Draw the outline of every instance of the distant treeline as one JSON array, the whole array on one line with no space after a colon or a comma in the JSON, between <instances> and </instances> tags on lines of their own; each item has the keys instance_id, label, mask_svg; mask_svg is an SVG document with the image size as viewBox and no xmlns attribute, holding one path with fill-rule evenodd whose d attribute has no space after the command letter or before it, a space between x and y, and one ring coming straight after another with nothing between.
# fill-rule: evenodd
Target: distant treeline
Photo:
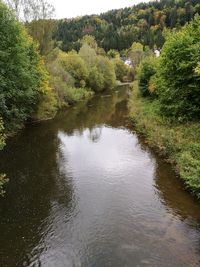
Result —
<instances>
[{"instance_id":1,"label":"distant treeline","mask_svg":"<svg viewBox=\"0 0 200 267\"><path fill-rule=\"evenodd\" d=\"M139 42L146 46L161 48L165 41L162 33L165 28L178 28L178 29L193 19L195 14L200 12L200 0L161 0L159 1L152 1L148 3L142 3L129 8L114 10L99 15L84 16L71 19L60 20L54 37L60 43L62 50L67 51L74 49L78 51L80 48L80 44L79 40L85 35L88 34L94 36L99 46L103 48L107 51L111 49L122 50L129 48L133 42Z\"/></svg>"}]
</instances>

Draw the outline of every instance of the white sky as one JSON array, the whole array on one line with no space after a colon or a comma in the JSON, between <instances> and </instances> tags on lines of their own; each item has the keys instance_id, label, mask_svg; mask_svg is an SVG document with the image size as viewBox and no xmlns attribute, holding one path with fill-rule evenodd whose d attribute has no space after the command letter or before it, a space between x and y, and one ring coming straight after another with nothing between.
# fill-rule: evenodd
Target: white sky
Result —
<instances>
[{"instance_id":1,"label":"white sky","mask_svg":"<svg viewBox=\"0 0 200 267\"><path fill-rule=\"evenodd\" d=\"M129 7L140 2L146 2L149 0L81 0L50 0L50 1L54 6L56 9L56 18L70 18L78 16L94 14L101 14L99 13L105 12L112 9L116 9L125 7Z\"/></svg>"}]
</instances>

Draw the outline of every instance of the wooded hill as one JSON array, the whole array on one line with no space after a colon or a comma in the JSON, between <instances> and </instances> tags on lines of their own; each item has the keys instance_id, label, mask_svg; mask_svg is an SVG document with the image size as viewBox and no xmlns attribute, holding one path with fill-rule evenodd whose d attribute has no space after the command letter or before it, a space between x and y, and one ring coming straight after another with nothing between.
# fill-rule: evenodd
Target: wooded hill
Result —
<instances>
[{"instance_id":1,"label":"wooded hill","mask_svg":"<svg viewBox=\"0 0 200 267\"><path fill-rule=\"evenodd\" d=\"M140 42L144 45L148 45L151 48L155 47L161 48L164 42L164 39L162 35L164 28L179 28L192 19L196 13L200 13L200 0L161 0L159 1L152 1L148 3L141 3L132 7L116 10L109 11L100 15L96 15L86 16L69 19L60 20L58 24L58 28L54 38L58 41L63 41L61 46L64 51L69 51L73 49L79 50L80 46L79 40L86 34L93 35L97 41L99 46L103 48L107 51L111 49L123 50L129 48L133 42Z\"/></svg>"}]
</instances>

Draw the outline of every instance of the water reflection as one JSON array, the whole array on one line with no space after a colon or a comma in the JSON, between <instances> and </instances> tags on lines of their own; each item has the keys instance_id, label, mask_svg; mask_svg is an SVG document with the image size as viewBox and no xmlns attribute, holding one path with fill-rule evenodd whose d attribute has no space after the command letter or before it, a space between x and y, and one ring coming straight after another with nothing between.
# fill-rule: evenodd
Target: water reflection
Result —
<instances>
[{"instance_id":1,"label":"water reflection","mask_svg":"<svg viewBox=\"0 0 200 267\"><path fill-rule=\"evenodd\" d=\"M28 127L9 141L5 151L1 153L0 169L10 177L10 181L5 199L0 201L0 266L9 267L20 266L54 266L97 267L112 266L117 267L128 266L199 266L200 255L199 248L200 212L199 205L182 187L180 182L175 176L170 166L156 156L134 132L128 127L127 112L127 89L122 90L96 97L87 103L82 102L74 108L68 111L60 112L55 120Z\"/></svg>"}]
</instances>

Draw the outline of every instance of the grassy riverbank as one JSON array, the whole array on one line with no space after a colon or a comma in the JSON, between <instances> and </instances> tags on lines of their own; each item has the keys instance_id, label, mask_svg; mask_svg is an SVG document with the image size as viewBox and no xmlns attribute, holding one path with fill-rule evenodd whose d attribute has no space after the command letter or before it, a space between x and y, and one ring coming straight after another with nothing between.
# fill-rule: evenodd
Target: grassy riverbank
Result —
<instances>
[{"instance_id":1,"label":"grassy riverbank","mask_svg":"<svg viewBox=\"0 0 200 267\"><path fill-rule=\"evenodd\" d=\"M134 82L129 104L130 116L138 132L144 134L149 145L155 148L172 163L173 163L177 172L183 180L187 189L188 189L200 199L200 123L195 122L191 123L173 123L158 114L159 104L155 101L152 102L151 100L140 97L138 90L138 86L137 82Z\"/></svg>"}]
</instances>

